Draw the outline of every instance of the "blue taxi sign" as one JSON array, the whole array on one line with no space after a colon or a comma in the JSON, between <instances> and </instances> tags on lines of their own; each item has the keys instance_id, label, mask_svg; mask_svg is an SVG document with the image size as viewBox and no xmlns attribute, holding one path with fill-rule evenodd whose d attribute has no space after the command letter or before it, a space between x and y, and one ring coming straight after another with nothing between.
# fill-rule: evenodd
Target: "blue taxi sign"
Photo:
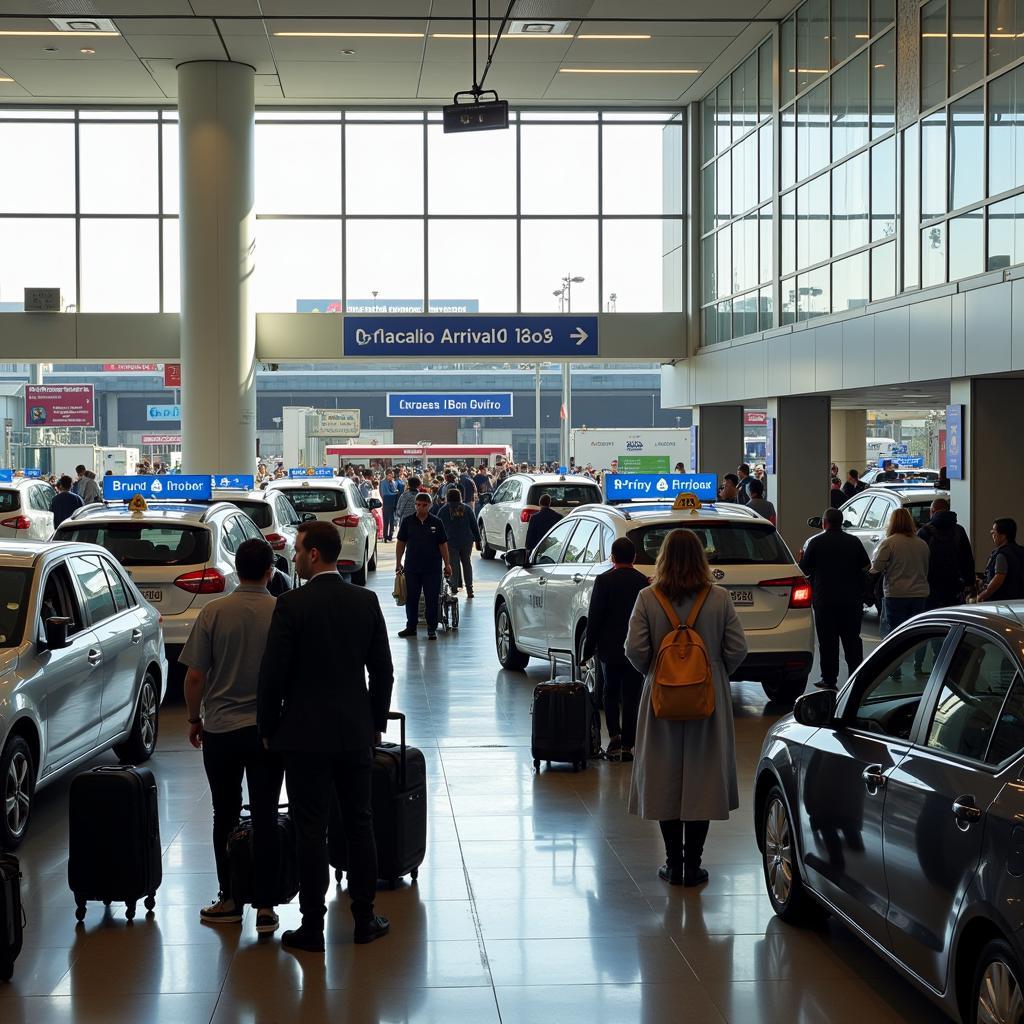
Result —
<instances>
[{"instance_id":1,"label":"blue taxi sign","mask_svg":"<svg viewBox=\"0 0 1024 1024\"><path fill-rule=\"evenodd\" d=\"M13 482L13 469L0 469L0 483L9 483Z\"/></svg>"},{"instance_id":2,"label":"blue taxi sign","mask_svg":"<svg viewBox=\"0 0 1024 1024\"><path fill-rule=\"evenodd\" d=\"M605 473L603 480L606 501L622 501L652 499L673 499L682 494L692 495L704 503L716 500L718 479L713 474L617 474Z\"/></svg>"},{"instance_id":3,"label":"blue taxi sign","mask_svg":"<svg viewBox=\"0 0 1024 1024\"><path fill-rule=\"evenodd\" d=\"M42 470L37 468L24 468L23 473L26 478L35 479L41 478L42 474Z\"/></svg>"},{"instance_id":4,"label":"blue taxi sign","mask_svg":"<svg viewBox=\"0 0 1024 1024\"><path fill-rule=\"evenodd\" d=\"M104 476L103 481L103 494L105 500L120 501L128 501L138 493L148 501L187 500L210 500L212 491L210 475L183 475L137 476Z\"/></svg>"},{"instance_id":5,"label":"blue taxi sign","mask_svg":"<svg viewBox=\"0 0 1024 1024\"><path fill-rule=\"evenodd\" d=\"M236 489L253 490L255 486L255 475L226 474L216 474L211 477L212 487L222 489Z\"/></svg>"},{"instance_id":6,"label":"blue taxi sign","mask_svg":"<svg viewBox=\"0 0 1024 1024\"><path fill-rule=\"evenodd\" d=\"M332 467L320 466L322 467L297 467L289 468L288 473L289 478L327 478L335 476Z\"/></svg>"}]
</instances>

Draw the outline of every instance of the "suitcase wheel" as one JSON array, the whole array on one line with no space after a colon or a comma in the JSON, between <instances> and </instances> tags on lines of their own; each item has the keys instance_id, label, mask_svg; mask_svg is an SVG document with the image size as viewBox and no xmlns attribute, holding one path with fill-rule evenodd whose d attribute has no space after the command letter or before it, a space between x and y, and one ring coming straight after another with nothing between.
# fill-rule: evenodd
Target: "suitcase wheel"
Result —
<instances>
[{"instance_id":1,"label":"suitcase wheel","mask_svg":"<svg viewBox=\"0 0 1024 1024\"><path fill-rule=\"evenodd\" d=\"M146 897L144 904L147 911L152 912L155 907L155 894L151 894Z\"/></svg>"},{"instance_id":2,"label":"suitcase wheel","mask_svg":"<svg viewBox=\"0 0 1024 1024\"><path fill-rule=\"evenodd\" d=\"M0 961L0 981L9 982L13 975L14 965L13 961Z\"/></svg>"},{"instance_id":3,"label":"suitcase wheel","mask_svg":"<svg viewBox=\"0 0 1024 1024\"><path fill-rule=\"evenodd\" d=\"M343 871L339 868L335 870L335 876L336 884L339 888L341 886L343 879Z\"/></svg>"},{"instance_id":4,"label":"suitcase wheel","mask_svg":"<svg viewBox=\"0 0 1024 1024\"><path fill-rule=\"evenodd\" d=\"M125 918L129 921L133 921L136 914L136 901L131 901L126 904Z\"/></svg>"},{"instance_id":5,"label":"suitcase wheel","mask_svg":"<svg viewBox=\"0 0 1024 1024\"><path fill-rule=\"evenodd\" d=\"M77 922L82 922L86 915L86 903L76 897L76 909L75 914Z\"/></svg>"},{"instance_id":6,"label":"suitcase wheel","mask_svg":"<svg viewBox=\"0 0 1024 1024\"><path fill-rule=\"evenodd\" d=\"M103 904L105 908L109 908L111 905L112 901L108 900L103 900Z\"/></svg>"},{"instance_id":7,"label":"suitcase wheel","mask_svg":"<svg viewBox=\"0 0 1024 1024\"><path fill-rule=\"evenodd\" d=\"M535 770L538 774L540 770L540 763L539 759L534 759L533 764Z\"/></svg>"},{"instance_id":8,"label":"suitcase wheel","mask_svg":"<svg viewBox=\"0 0 1024 1024\"><path fill-rule=\"evenodd\" d=\"M415 882L418 878L418 868L414 868L410 873L411 880Z\"/></svg>"}]
</instances>

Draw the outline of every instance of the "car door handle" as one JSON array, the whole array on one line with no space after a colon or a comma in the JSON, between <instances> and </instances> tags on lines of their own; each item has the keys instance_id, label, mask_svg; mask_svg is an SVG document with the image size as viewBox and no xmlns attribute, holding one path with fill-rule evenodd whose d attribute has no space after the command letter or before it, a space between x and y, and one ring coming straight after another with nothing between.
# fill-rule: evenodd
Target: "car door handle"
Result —
<instances>
[{"instance_id":1,"label":"car door handle","mask_svg":"<svg viewBox=\"0 0 1024 1024\"><path fill-rule=\"evenodd\" d=\"M962 831L967 831L971 824L978 822L982 816L982 810L976 806L974 795L966 794L958 797L953 801L952 811L957 823L957 827Z\"/></svg>"},{"instance_id":2,"label":"car door handle","mask_svg":"<svg viewBox=\"0 0 1024 1024\"><path fill-rule=\"evenodd\" d=\"M877 535L872 535L869 539L873 542L878 542L880 539L880 535L876 534Z\"/></svg>"},{"instance_id":3,"label":"car door handle","mask_svg":"<svg viewBox=\"0 0 1024 1024\"><path fill-rule=\"evenodd\" d=\"M882 765L877 764L867 766L862 772L861 778L869 792L873 792L885 785L886 778L883 772Z\"/></svg>"},{"instance_id":4,"label":"car door handle","mask_svg":"<svg viewBox=\"0 0 1024 1024\"><path fill-rule=\"evenodd\" d=\"M143 638L143 634L142 630L137 628L133 630L131 636L131 644L137 644L141 642Z\"/></svg>"},{"instance_id":5,"label":"car door handle","mask_svg":"<svg viewBox=\"0 0 1024 1024\"><path fill-rule=\"evenodd\" d=\"M96 667L102 663L102 653L95 649L90 649L88 653L87 660L91 666Z\"/></svg>"},{"instance_id":6,"label":"car door handle","mask_svg":"<svg viewBox=\"0 0 1024 1024\"><path fill-rule=\"evenodd\" d=\"M583 580L584 576L579 573L575 573L572 578L572 581L577 584Z\"/></svg>"}]
</instances>

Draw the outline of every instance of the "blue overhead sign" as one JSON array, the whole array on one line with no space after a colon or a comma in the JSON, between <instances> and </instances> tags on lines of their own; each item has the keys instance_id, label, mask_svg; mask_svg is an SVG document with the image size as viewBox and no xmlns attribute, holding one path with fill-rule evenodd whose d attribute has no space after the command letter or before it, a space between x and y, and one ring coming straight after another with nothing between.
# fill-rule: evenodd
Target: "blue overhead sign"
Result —
<instances>
[{"instance_id":1,"label":"blue overhead sign","mask_svg":"<svg viewBox=\"0 0 1024 1024\"><path fill-rule=\"evenodd\" d=\"M387 414L390 418L413 417L470 416L489 417L511 417L513 413L513 396L510 392L492 393L389 393L387 395Z\"/></svg>"},{"instance_id":2,"label":"blue overhead sign","mask_svg":"<svg viewBox=\"0 0 1024 1024\"><path fill-rule=\"evenodd\" d=\"M172 475L152 476L139 475L135 476L104 476L103 481L103 494L105 500L120 500L129 501L135 494L141 494L146 500L209 500L211 496L211 477L207 475Z\"/></svg>"},{"instance_id":3,"label":"blue overhead sign","mask_svg":"<svg viewBox=\"0 0 1024 1024\"><path fill-rule=\"evenodd\" d=\"M153 422L168 421L176 421L181 419L181 409L180 405L169 404L167 405L147 405L147 421Z\"/></svg>"},{"instance_id":4,"label":"blue overhead sign","mask_svg":"<svg viewBox=\"0 0 1024 1024\"><path fill-rule=\"evenodd\" d=\"M334 474L332 467L294 467L288 469L288 474L289 478L333 478Z\"/></svg>"},{"instance_id":5,"label":"blue overhead sign","mask_svg":"<svg viewBox=\"0 0 1024 1024\"><path fill-rule=\"evenodd\" d=\"M435 359L442 357L491 357L499 359L533 360L561 357L573 358L598 355L598 317L593 315L578 316L553 314L529 316L457 316L435 315L407 316L344 316L344 356Z\"/></svg>"},{"instance_id":6,"label":"blue overhead sign","mask_svg":"<svg viewBox=\"0 0 1024 1024\"><path fill-rule=\"evenodd\" d=\"M675 498L679 493L693 493L703 502L714 502L717 497L718 481L716 476L709 474L616 474L606 473L603 480L606 500L610 502L644 499Z\"/></svg>"},{"instance_id":7,"label":"blue overhead sign","mask_svg":"<svg viewBox=\"0 0 1024 1024\"><path fill-rule=\"evenodd\" d=\"M212 485L214 488L227 489L238 489L253 490L255 486L255 480L254 475L222 474L212 475Z\"/></svg>"}]
</instances>

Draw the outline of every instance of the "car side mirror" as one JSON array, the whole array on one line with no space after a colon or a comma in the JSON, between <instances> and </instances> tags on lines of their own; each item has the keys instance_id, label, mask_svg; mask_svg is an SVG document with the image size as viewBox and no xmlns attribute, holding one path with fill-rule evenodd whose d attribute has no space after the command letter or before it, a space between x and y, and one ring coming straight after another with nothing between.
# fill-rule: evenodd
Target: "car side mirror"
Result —
<instances>
[{"instance_id":1,"label":"car side mirror","mask_svg":"<svg viewBox=\"0 0 1024 1024\"><path fill-rule=\"evenodd\" d=\"M380 499L374 498L370 498L368 501L368 506L371 511L374 510L379 509L383 507L383 503Z\"/></svg>"},{"instance_id":2,"label":"car side mirror","mask_svg":"<svg viewBox=\"0 0 1024 1024\"><path fill-rule=\"evenodd\" d=\"M504 560L507 566L512 567L525 567L529 565L529 553L528 549L522 548L508 550L504 556Z\"/></svg>"},{"instance_id":3,"label":"car side mirror","mask_svg":"<svg viewBox=\"0 0 1024 1024\"><path fill-rule=\"evenodd\" d=\"M808 527L813 528L821 528L822 524L822 520L820 516L813 516L807 519L807 523Z\"/></svg>"},{"instance_id":4,"label":"car side mirror","mask_svg":"<svg viewBox=\"0 0 1024 1024\"><path fill-rule=\"evenodd\" d=\"M69 647L68 631L71 621L69 617L50 617L45 620L45 640L46 648L50 650L60 650Z\"/></svg>"},{"instance_id":5,"label":"car side mirror","mask_svg":"<svg viewBox=\"0 0 1024 1024\"><path fill-rule=\"evenodd\" d=\"M800 696L795 703L793 711L794 718L799 724L814 728L821 728L830 725L834 719L836 707L836 693L831 690L822 690Z\"/></svg>"},{"instance_id":6,"label":"car side mirror","mask_svg":"<svg viewBox=\"0 0 1024 1024\"><path fill-rule=\"evenodd\" d=\"M316 520L316 514L311 512L305 512L301 514L300 522L310 522Z\"/></svg>"}]
</instances>

